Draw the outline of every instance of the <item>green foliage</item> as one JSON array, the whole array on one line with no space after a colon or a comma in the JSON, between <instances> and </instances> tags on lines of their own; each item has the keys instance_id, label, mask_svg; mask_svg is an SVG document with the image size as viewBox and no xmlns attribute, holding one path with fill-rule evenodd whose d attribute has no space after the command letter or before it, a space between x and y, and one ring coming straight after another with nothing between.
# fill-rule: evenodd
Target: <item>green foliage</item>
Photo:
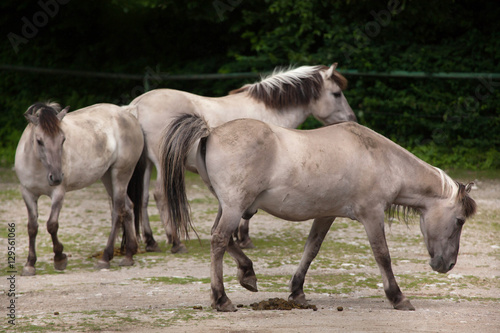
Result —
<instances>
[{"instance_id":1,"label":"green foliage","mask_svg":"<svg viewBox=\"0 0 500 333\"><path fill-rule=\"evenodd\" d=\"M133 0L103 2L95 0L72 2L58 6L56 15L46 15L47 21L34 27L34 14L44 12L39 2L6 0L0 4L0 26L5 37L0 42L0 64L111 73L224 73L254 71L266 72L277 66L339 63L340 69L355 69L359 71L394 71L500 73L500 8L496 1L448 0L441 1L391 0L312 1L306 0L207 1ZM500 127L500 81L485 76L477 80L427 79L347 76L351 84L345 94L360 122L399 143L430 163L443 167L486 169L499 167ZM52 99L76 109L99 102L125 104L146 90L144 83L138 80L99 79L75 76L0 70L0 165L12 165L17 142L26 123L22 114L33 102ZM167 87L209 96L219 96L244 84L246 80L188 81L174 81L152 79L149 89ZM311 118L301 127L306 129L320 126L319 122ZM35 29L31 36L26 35L26 21ZM12 41L12 33L24 40L18 43Z\"/></svg>"}]
</instances>

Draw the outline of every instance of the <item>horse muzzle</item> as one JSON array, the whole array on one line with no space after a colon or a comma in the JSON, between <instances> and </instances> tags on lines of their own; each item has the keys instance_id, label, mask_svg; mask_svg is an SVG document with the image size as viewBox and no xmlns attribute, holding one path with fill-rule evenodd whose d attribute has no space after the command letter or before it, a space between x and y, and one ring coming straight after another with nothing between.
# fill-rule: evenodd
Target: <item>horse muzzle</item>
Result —
<instances>
[{"instance_id":1,"label":"horse muzzle","mask_svg":"<svg viewBox=\"0 0 500 333\"><path fill-rule=\"evenodd\" d=\"M63 173L49 173L47 177L48 179L49 186L57 186L61 184L63 179L64 175Z\"/></svg>"},{"instance_id":2,"label":"horse muzzle","mask_svg":"<svg viewBox=\"0 0 500 333\"><path fill-rule=\"evenodd\" d=\"M448 262L446 262L442 256L434 256L436 257L432 257L429 263L432 269L440 273L445 273L449 271L455 266L455 262L454 261Z\"/></svg>"}]
</instances>

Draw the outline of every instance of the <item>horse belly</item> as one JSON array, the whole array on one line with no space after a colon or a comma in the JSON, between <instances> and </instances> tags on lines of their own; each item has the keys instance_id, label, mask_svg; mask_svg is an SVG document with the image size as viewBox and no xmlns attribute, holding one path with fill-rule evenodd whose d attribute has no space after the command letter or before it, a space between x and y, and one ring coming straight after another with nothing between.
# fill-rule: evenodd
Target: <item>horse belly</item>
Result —
<instances>
[{"instance_id":1,"label":"horse belly","mask_svg":"<svg viewBox=\"0 0 500 333\"><path fill-rule=\"evenodd\" d=\"M292 221L302 221L319 217L336 216L346 216L343 203L331 195L318 193L316 189L305 190L302 188L286 188L286 190L270 190L266 191L259 196L255 203L255 208L263 210L279 218Z\"/></svg>"}]
</instances>

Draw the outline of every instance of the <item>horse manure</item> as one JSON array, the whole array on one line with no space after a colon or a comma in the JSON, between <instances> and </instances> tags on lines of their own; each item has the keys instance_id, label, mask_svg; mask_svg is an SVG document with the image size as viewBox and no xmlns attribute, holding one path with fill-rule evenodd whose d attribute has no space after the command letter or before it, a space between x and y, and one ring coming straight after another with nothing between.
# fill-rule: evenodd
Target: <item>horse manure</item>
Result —
<instances>
[{"instance_id":1,"label":"horse manure","mask_svg":"<svg viewBox=\"0 0 500 333\"><path fill-rule=\"evenodd\" d=\"M202 306L193 306L193 309L196 310L202 310L203 309Z\"/></svg>"},{"instance_id":2,"label":"horse manure","mask_svg":"<svg viewBox=\"0 0 500 333\"><path fill-rule=\"evenodd\" d=\"M338 306L337 309L339 311L343 311L343 307L342 306Z\"/></svg>"},{"instance_id":3,"label":"horse manure","mask_svg":"<svg viewBox=\"0 0 500 333\"><path fill-rule=\"evenodd\" d=\"M305 305L298 303L294 301L289 301L279 298L271 298L265 302L265 300L258 303L254 303L250 304L253 310L282 310L303 309L312 309L313 311L317 311L316 305Z\"/></svg>"}]
</instances>

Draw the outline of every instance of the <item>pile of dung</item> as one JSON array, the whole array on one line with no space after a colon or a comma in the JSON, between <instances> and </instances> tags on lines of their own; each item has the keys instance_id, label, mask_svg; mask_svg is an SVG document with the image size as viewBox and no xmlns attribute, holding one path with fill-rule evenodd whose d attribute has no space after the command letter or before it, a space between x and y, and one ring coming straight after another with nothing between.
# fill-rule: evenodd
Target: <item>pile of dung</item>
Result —
<instances>
[{"instance_id":1,"label":"pile of dung","mask_svg":"<svg viewBox=\"0 0 500 333\"><path fill-rule=\"evenodd\" d=\"M268 300L250 304L253 310L281 310L304 309L312 309L313 311L317 311L316 305L306 305L300 304L294 301L289 301L279 298L271 298Z\"/></svg>"}]
</instances>

